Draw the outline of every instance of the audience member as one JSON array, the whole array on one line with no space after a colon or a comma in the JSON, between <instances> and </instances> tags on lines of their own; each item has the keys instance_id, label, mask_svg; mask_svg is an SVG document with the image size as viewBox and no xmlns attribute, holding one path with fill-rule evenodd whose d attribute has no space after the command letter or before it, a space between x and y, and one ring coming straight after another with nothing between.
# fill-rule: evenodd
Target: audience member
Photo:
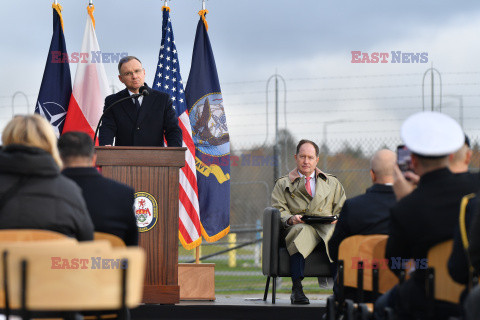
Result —
<instances>
[{"instance_id":1,"label":"audience member","mask_svg":"<svg viewBox=\"0 0 480 320\"><path fill-rule=\"evenodd\" d=\"M428 250L436 244L453 238L454 227L457 223L460 201L465 194L469 193L466 186L448 169L448 155L453 153L460 149L464 142L464 135L460 126L450 117L440 113L432 112L422 112L413 115L404 122L401 129L401 135L404 142L412 153L412 164L415 172L420 178L417 188L400 200L391 210L391 220L389 238L387 243L385 256L389 261L390 268L398 275L401 270L398 263L391 262L414 259L416 268L411 274L410 278L402 284L395 287L377 300L375 304L375 319L383 319L383 307L388 306L393 308L400 319L425 318L426 314L425 279L425 264L421 262L426 260ZM458 314L458 309L451 305L446 305L436 302L435 309L435 319L444 319L451 315Z\"/></svg>"},{"instance_id":2,"label":"audience member","mask_svg":"<svg viewBox=\"0 0 480 320\"><path fill-rule=\"evenodd\" d=\"M338 248L342 240L353 235L388 234L389 224L390 209L396 202L392 187L393 181L393 171L396 164L396 154L388 149L383 149L375 153L371 160L371 167L370 174L373 185L367 189L365 194L346 200L344 204L333 234L329 242L329 250L331 258L336 262L338 255Z\"/></svg>"},{"instance_id":3,"label":"audience member","mask_svg":"<svg viewBox=\"0 0 480 320\"><path fill-rule=\"evenodd\" d=\"M88 134L81 132L67 132L61 136L58 142L58 146L65 168L61 173L76 182L83 191L83 195L96 231L113 234L123 239L127 245L138 245L138 232L134 210L134 190L130 187L107 178L103 177L94 166L96 159L94 148L93 141Z\"/></svg>"},{"instance_id":4,"label":"audience member","mask_svg":"<svg viewBox=\"0 0 480 320\"><path fill-rule=\"evenodd\" d=\"M7 124L2 134L2 140L3 148L0 152L0 203L0 229L43 229L59 232L79 240L93 240L93 225L88 213L87 208L80 189L76 184L60 174L62 163L58 153L54 131L50 124L39 115L30 115L26 116L16 116Z\"/></svg>"},{"instance_id":5,"label":"audience member","mask_svg":"<svg viewBox=\"0 0 480 320\"><path fill-rule=\"evenodd\" d=\"M464 184L468 185L471 192L476 192L480 187L480 177L478 173L473 173L469 172L469 166L472 155L472 151L470 148L470 142L468 136L465 134L465 141L463 146L459 150L448 157L449 163L448 167ZM393 188L398 201L399 200L411 192L412 192L419 180L419 176L412 172L408 171L403 175L397 166L394 173L394 183Z\"/></svg>"},{"instance_id":6,"label":"audience member","mask_svg":"<svg viewBox=\"0 0 480 320\"><path fill-rule=\"evenodd\" d=\"M287 249L290 255L290 262L293 287L292 285L291 304L308 304L309 300L303 292L302 281L304 272L305 260L318 244L323 242L328 255L328 242L333 232L334 224L317 224L313 225L305 224L301 218L305 215L330 216L339 214L345 200L345 193L341 184L334 176L324 173L316 167L319 160L319 148L314 142L307 140L301 140L297 146L295 157L297 167L287 175L277 179L272 195L272 206L280 210L283 225L286 230L286 241Z\"/></svg>"}]
</instances>

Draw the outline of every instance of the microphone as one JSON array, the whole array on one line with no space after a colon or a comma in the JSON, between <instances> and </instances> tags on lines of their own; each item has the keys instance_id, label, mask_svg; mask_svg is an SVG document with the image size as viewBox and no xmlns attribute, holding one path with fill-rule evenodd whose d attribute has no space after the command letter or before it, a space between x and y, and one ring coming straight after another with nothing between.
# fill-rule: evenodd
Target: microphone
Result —
<instances>
[{"instance_id":1,"label":"microphone","mask_svg":"<svg viewBox=\"0 0 480 320\"><path fill-rule=\"evenodd\" d=\"M147 86L143 86L139 88L139 94L144 96L148 96L149 94L148 88Z\"/></svg>"},{"instance_id":2,"label":"microphone","mask_svg":"<svg viewBox=\"0 0 480 320\"><path fill-rule=\"evenodd\" d=\"M93 138L94 145L96 144L96 140L101 122L106 113L115 105L128 99L138 99L138 97L143 96L147 96L149 93L146 86L142 86L139 90L140 93L130 95L127 97L122 98L114 102L104 110L98 122L95 132L94 139Z\"/></svg>"}]
</instances>

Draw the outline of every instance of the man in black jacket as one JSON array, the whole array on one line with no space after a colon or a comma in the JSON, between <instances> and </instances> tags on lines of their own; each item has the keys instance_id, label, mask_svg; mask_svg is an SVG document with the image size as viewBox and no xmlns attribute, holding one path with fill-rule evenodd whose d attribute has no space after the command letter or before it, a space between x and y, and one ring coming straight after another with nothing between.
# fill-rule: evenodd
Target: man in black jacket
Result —
<instances>
[{"instance_id":1,"label":"man in black jacket","mask_svg":"<svg viewBox=\"0 0 480 320\"><path fill-rule=\"evenodd\" d=\"M396 154L388 149L383 149L375 153L371 160L371 168L370 173L373 185L365 191L366 193L347 200L344 204L333 234L329 242L329 251L333 260L336 261L338 256L338 248L341 242L346 238L355 235L384 234L388 234L390 209L396 202L392 187L393 181L393 171L396 164Z\"/></svg>"},{"instance_id":2,"label":"man in black jacket","mask_svg":"<svg viewBox=\"0 0 480 320\"><path fill-rule=\"evenodd\" d=\"M127 88L115 94L106 97L104 110L120 99L128 97L134 94L138 94L141 87L146 86L149 94L135 99L127 99L114 106L105 113L99 132L99 145L112 145L115 137L115 146L164 146L164 138L169 147L182 147L182 132L178 124L178 119L172 106L172 102L168 94L148 88L144 82L145 76L145 71L139 59L132 56L128 56L121 59L118 65L119 75L119 79Z\"/></svg>"},{"instance_id":3,"label":"man in black jacket","mask_svg":"<svg viewBox=\"0 0 480 320\"><path fill-rule=\"evenodd\" d=\"M402 269L404 260L414 259L416 268L411 274L410 279L395 287L376 302L376 319L382 319L383 306L392 306L400 319L426 318L425 279L425 269L428 265L426 258L429 249L439 243L453 238L454 228L457 223L461 198L469 192L469 186L464 184L461 179L448 169L448 155L457 151L464 144L464 135L460 126L451 118L443 114L434 112L422 112L413 115L406 120L402 126L401 133L402 139L412 154L412 163L415 173L421 177L417 188L398 202L391 210L389 239L387 243L385 256L389 261L389 265L392 271L398 275ZM452 305L448 306L438 303L435 307L435 319L446 319L450 316L457 314L459 310Z\"/></svg>"},{"instance_id":4,"label":"man in black jacket","mask_svg":"<svg viewBox=\"0 0 480 320\"><path fill-rule=\"evenodd\" d=\"M389 228L389 223L390 209L396 202L392 186L393 182L393 172L396 165L396 154L389 150L383 149L376 152L371 161L371 167L370 174L373 185L367 189L365 194L346 200L344 204L333 234L329 242L328 241L330 255L335 264L338 259L338 251L340 244L344 239L354 235L388 234ZM355 299L356 295L356 289L345 287L344 292L345 298L351 299ZM367 301L374 299L370 292L364 292L364 299ZM333 289L335 295L339 295L338 290L337 281L334 281ZM350 265L350 261L345 262ZM336 273L336 269L332 272Z\"/></svg>"},{"instance_id":5,"label":"man in black jacket","mask_svg":"<svg viewBox=\"0 0 480 320\"><path fill-rule=\"evenodd\" d=\"M138 245L138 232L134 210L134 190L128 186L122 184L110 179L103 177L94 166L96 158L94 151L93 142L88 134L81 132L67 132L61 136L58 142L58 146L65 168L61 173L76 182L81 189L96 231L113 234L122 238L127 245Z\"/></svg>"}]
</instances>

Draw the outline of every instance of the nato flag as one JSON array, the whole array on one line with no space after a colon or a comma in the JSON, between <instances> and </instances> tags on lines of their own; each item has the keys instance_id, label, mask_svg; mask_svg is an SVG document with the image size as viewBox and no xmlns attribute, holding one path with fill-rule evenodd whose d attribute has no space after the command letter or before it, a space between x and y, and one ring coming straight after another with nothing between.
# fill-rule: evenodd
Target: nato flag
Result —
<instances>
[{"instance_id":1,"label":"nato flag","mask_svg":"<svg viewBox=\"0 0 480 320\"><path fill-rule=\"evenodd\" d=\"M68 57L63 30L63 23L61 15L61 6L53 4L53 33L49 51L41 85L35 108L35 112L46 118L52 125L58 137L62 133L63 127L72 90L70 70Z\"/></svg>"}]
</instances>

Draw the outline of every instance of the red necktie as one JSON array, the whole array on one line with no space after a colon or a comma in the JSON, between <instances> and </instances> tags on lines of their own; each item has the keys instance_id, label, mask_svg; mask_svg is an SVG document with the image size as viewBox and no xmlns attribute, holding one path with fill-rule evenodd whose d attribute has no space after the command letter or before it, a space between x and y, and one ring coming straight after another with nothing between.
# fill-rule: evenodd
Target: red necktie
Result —
<instances>
[{"instance_id":1,"label":"red necktie","mask_svg":"<svg viewBox=\"0 0 480 320\"><path fill-rule=\"evenodd\" d=\"M311 195L312 197L312 192L310 182L311 177L306 177L306 183L305 185L306 189L310 196Z\"/></svg>"}]
</instances>

